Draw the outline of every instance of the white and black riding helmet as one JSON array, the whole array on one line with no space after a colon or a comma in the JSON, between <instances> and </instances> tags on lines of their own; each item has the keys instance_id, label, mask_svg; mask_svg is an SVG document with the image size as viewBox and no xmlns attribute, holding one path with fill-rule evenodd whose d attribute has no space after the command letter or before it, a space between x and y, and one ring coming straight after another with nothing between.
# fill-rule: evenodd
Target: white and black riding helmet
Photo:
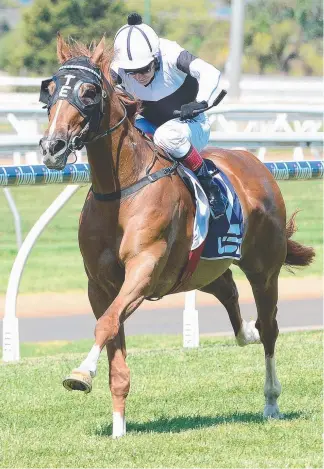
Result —
<instances>
[{"instance_id":1,"label":"white and black riding helmet","mask_svg":"<svg viewBox=\"0 0 324 469\"><path fill-rule=\"evenodd\" d=\"M141 69L149 65L152 61L156 61L159 53L159 38L152 28L142 22L142 18L138 13L133 13L128 16L128 23L119 29L114 40L114 59L118 64L119 68L126 70L136 70Z\"/></svg>"}]
</instances>

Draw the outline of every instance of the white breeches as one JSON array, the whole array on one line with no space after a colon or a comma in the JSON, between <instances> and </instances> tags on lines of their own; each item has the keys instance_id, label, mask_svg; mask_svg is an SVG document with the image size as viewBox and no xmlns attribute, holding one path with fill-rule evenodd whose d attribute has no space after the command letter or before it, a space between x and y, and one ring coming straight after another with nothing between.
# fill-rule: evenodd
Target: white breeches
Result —
<instances>
[{"instance_id":1,"label":"white breeches","mask_svg":"<svg viewBox=\"0 0 324 469\"><path fill-rule=\"evenodd\" d=\"M173 119L163 124L154 131L154 143L162 148L174 158L181 158L187 154L191 145L196 148L198 152L202 151L204 147L208 144L210 133L210 124L208 118L205 114L201 114L194 119L186 121L181 121L178 119ZM136 120L136 126L145 132L153 133L152 130L152 125L150 131L147 127L147 124L150 125L147 120L141 117Z\"/></svg>"}]
</instances>

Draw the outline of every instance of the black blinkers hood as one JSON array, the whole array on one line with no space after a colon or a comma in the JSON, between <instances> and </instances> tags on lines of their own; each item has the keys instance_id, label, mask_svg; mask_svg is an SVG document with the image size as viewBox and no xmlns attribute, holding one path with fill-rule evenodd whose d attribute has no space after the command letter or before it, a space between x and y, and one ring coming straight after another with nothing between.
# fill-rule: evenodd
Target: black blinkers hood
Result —
<instances>
[{"instance_id":1,"label":"black blinkers hood","mask_svg":"<svg viewBox=\"0 0 324 469\"><path fill-rule=\"evenodd\" d=\"M82 116L91 122L91 130L94 131L99 127L100 121L103 114L103 94L102 90L103 76L101 70L91 62L90 58L83 56L79 56L68 60L61 66L56 74L52 78L42 81L39 101L45 104L49 112L52 106L56 103L58 99L66 100L79 111ZM93 84L96 88L96 97L92 103L86 104L80 100L79 92L80 88L83 83L88 83ZM49 92L48 87L51 81L55 81L55 90L51 96ZM98 113L93 113L99 106Z\"/></svg>"}]
</instances>

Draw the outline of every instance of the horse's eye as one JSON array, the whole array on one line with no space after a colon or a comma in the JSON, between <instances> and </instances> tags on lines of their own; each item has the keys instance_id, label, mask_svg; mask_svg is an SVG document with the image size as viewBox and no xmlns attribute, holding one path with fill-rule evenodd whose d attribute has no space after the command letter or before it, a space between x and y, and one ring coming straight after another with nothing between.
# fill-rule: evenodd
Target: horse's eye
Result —
<instances>
[{"instance_id":1,"label":"horse's eye","mask_svg":"<svg viewBox=\"0 0 324 469\"><path fill-rule=\"evenodd\" d=\"M90 88L92 89L86 89L84 93L84 97L91 98L89 99L94 99L96 96L96 92L95 88Z\"/></svg>"},{"instance_id":2,"label":"horse's eye","mask_svg":"<svg viewBox=\"0 0 324 469\"><path fill-rule=\"evenodd\" d=\"M83 84L80 88L79 97L82 102L86 105L92 104L96 97L97 93L96 87L94 85L88 84Z\"/></svg>"}]
</instances>

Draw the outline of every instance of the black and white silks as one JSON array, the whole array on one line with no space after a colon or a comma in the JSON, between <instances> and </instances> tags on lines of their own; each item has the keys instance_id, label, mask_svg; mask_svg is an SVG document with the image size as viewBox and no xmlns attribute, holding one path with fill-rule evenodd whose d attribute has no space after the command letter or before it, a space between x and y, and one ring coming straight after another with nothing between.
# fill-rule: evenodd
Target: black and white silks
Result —
<instances>
[{"instance_id":1,"label":"black and white silks","mask_svg":"<svg viewBox=\"0 0 324 469\"><path fill-rule=\"evenodd\" d=\"M138 99L142 100L142 106L143 110L141 114L149 121L158 127L172 119L174 110L180 110L182 105L196 100L197 102L206 101L210 106L216 97L220 75L220 71L206 62L196 57L181 47L175 42L160 38L159 66L151 83L145 86L137 82L131 75L127 75L123 69L119 68L118 61L113 61L111 68L112 76L115 82Z\"/></svg>"}]
</instances>

